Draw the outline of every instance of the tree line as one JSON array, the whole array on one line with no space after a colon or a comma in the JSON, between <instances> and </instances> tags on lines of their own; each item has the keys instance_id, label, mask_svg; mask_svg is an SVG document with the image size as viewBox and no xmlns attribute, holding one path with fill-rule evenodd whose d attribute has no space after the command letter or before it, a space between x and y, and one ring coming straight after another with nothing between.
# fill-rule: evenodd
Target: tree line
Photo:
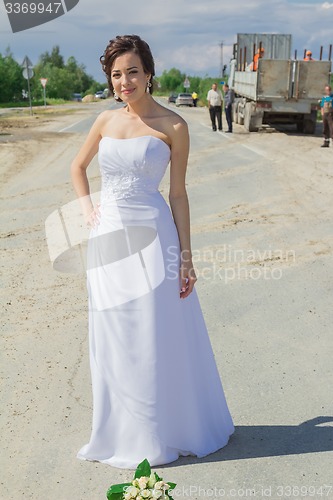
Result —
<instances>
[{"instance_id":1,"label":"tree line","mask_svg":"<svg viewBox=\"0 0 333 500\"><path fill-rule=\"evenodd\" d=\"M47 51L40 55L37 63L33 68L34 75L30 80L32 98L37 100L42 98L43 94L43 89L39 78L48 78L46 90L48 98L70 100L73 93L81 93L82 95L93 94L98 90L102 90L106 87L106 83L100 83L95 81L91 76L87 74L85 66L81 64L72 56L68 58L66 62L60 52L59 46L54 46L50 54ZM22 72L23 68L15 59L9 47L3 56L0 52L0 102L6 103L22 101L23 94L22 91L27 91L28 86L27 81L23 76Z\"/></svg>"},{"instance_id":2,"label":"tree line","mask_svg":"<svg viewBox=\"0 0 333 500\"><path fill-rule=\"evenodd\" d=\"M39 78L48 78L46 90L47 98L70 100L73 93L79 93L83 95L92 94L107 87L107 82L97 82L87 73L84 65L80 63L72 56L65 60L61 54L59 46L54 46L50 52L46 51L40 55L37 64L33 67L34 75L30 81L32 99L41 100L43 96L43 89ZM204 102L208 91L215 80L218 84L220 79L216 78L192 76L187 75L176 68L163 71L161 76L155 78L155 95L167 95L171 93L188 92L196 92ZM22 91L27 91L28 85L22 73L23 67L15 60L9 46L4 54L0 54L0 103L20 102L24 99ZM184 89L184 82L187 77L191 83L189 89Z\"/></svg>"},{"instance_id":3,"label":"tree line","mask_svg":"<svg viewBox=\"0 0 333 500\"><path fill-rule=\"evenodd\" d=\"M165 95L173 93L187 92L191 93L196 92L201 100L206 104L206 97L209 90L214 82L220 85L221 78L217 77L213 78L208 76L203 77L188 75L175 68L171 68L170 70L164 70L161 76L157 78L155 88L158 87L156 92ZM190 86L189 88L184 88L184 83L186 78L189 80ZM227 76L223 79L227 81Z\"/></svg>"}]
</instances>

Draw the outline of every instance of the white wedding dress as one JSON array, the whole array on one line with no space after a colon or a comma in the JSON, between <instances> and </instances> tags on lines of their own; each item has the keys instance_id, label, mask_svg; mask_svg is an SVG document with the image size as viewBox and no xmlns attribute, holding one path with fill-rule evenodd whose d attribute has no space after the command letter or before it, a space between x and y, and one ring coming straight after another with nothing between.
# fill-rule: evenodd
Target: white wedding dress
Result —
<instances>
[{"instance_id":1,"label":"white wedding dress","mask_svg":"<svg viewBox=\"0 0 333 500\"><path fill-rule=\"evenodd\" d=\"M160 139L150 135L127 139L101 138L99 150L99 161L102 179L100 224L90 232L87 256L87 282L89 298L89 324L90 356L93 396L93 421L90 441L78 452L78 458L106 463L116 467L134 469L146 457L153 466L172 462L182 455L205 456L225 446L234 430L232 419L229 412L196 291L184 299L180 299L179 264L179 239L170 209L157 188L170 161L170 148Z\"/></svg>"}]
</instances>

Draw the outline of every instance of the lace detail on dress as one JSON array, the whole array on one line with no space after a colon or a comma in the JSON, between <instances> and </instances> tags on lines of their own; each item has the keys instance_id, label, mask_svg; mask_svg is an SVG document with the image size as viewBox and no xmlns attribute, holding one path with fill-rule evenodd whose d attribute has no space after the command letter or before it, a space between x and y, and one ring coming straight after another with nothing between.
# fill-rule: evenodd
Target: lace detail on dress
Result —
<instances>
[{"instance_id":1,"label":"lace detail on dress","mask_svg":"<svg viewBox=\"0 0 333 500\"><path fill-rule=\"evenodd\" d=\"M136 194L151 192L155 192L157 191L156 187L150 185L150 187L148 182L144 183L142 181L142 177L134 175L135 174L124 176L126 175L109 175L104 173L102 180L102 200L115 199L119 199L128 197L133 196Z\"/></svg>"},{"instance_id":2,"label":"lace detail on dress","mask_svg":"<svg viewBox=\"0 0 333 500\"><path fill-rule=\"evenodd\" d=\"M101 177L101 200L105 200L126 198L140 194L149 194L158 192L159 184L164 174L170 159L170 148L161 140L152 136L140 136L140 137L129 139L114 139L110 137L105 137L100 141L99 158Z\"/></svg>"}]
</instances>

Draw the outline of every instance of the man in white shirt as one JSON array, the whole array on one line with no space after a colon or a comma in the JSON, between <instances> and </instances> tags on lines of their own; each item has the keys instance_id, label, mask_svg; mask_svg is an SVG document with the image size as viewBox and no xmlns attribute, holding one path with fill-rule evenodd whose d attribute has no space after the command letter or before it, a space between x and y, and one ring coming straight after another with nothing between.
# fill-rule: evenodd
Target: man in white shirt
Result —
<instances>
[{"instance_id":1,"label":"man in white shirt","mask_svg":"<svg viewBox=\"0 0 333 500\"><path fill-rule=\"evenodd\" d=\"M212 87L208 92L207 98L209 110L212 126L213 131L217 131L216 122L217 118L218 128L222 132L222 100L223 100L221 91L217 89L217 84L213 82Z\"/></svg>"}]
</instances>

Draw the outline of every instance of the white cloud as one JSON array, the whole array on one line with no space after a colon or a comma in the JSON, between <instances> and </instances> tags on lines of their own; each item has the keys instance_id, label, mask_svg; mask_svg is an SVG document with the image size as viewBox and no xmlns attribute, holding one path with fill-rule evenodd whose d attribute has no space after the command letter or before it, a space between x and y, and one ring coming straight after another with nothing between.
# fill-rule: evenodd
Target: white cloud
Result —
<instances>
[{"instance_id":1,"label":"white cloud","mask_svg":"<svg viewBox=\"0 0 333 500\"><path fill-rule=\"evenodd\" d=\"M161 0L133 2L110 2L110 0L80 0L79 4L65 16L33 30L15 34L9 32L9 23L5 16L0 16L0 52L4 52L8 44L19 61L27 54L36 63L40 54L58 44L65 58L74 55L79 62L85 64L88 72L101 81L103 76L98 58L103 51L109 39L118 34L136 33L143 37L151 46L156 62L157 74L161 74L162 70L175 67L191 75L195 74L217 76L220 71L220 41L224 41L224 64L229 62L237 33L291 33L293 38L293 50L297 49L300 55L305 48L311 48L316 59L319 54L320 46L324 44L324 51L326 55L328 43L332 43L333 3L313 0L310 4L302 0L235 0L231 2L194 0Z\"/></svg>"}]
</instances>

